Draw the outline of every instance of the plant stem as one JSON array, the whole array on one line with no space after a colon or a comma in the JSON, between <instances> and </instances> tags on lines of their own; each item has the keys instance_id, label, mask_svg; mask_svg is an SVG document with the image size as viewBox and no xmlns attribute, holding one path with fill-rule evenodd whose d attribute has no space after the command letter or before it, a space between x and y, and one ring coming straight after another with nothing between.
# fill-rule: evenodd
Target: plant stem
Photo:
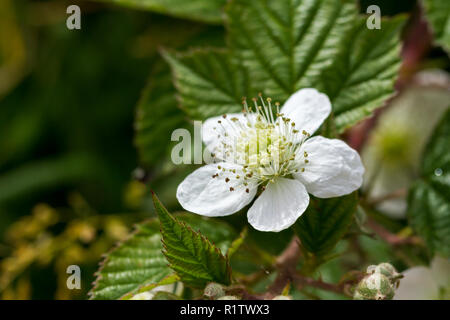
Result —
<instances>
[{"instance_id":1,"label":"plant stem","mask_svg":"<svg viewBox=\"0 0 450 320\"><path fill-rule=\"evenodd\" d=\"M290 283L293 282L293 276L296 272L296 268L299 257L300 259L301 251L300 253L299 239L295 236L287 247L282 253L276 260L276 269L278 270L278 274L275 280L272 284L268 289L264 296L265 299L272 299L278 295L280 295L285 287Z\"/></svg>"},{"instance_id":2,"label":"plant stem","mask_svg":"<svg viewBox=\"0 0 450 320\"><path fill-rule=\"evenodd\" d=\"M402 237L390 232L390 231L372 219L370 217L367 222L368 227L374 231L379 237L388 243L394 246L403 245L421 245L422 241L417 237L413 236L407 237Z\"/></svg>"},{"instance_id":3,"label":"plant stem","mask_svg":"<svg viewBox=\"0 0 450 320\"><path fill-rule=\"evenodd\" d=\"M276 260L276 269L278 270L278 274L275 280L269 287L267 291L263 296L264 299L272 299L278 295L280 295L285 287L290 283L295 284L300 291L305 286L313 287L329 291L348 296L350 296L347 292L347 287L352 283L348 282L337 284L326 283L320 280L316 280L312 278L306 277L297 272L296 267L301 254L300 245L300 240L296 237L294 237L288 246Z\"/></svg>"},{"instance_id":4,"label":"plant stem","mask_svg":"<svg viewBox=\"0 0 450 320\"><path fill-rule=\"evenodd\" d=\"M308 286L318 288L324 290L333 292L344 295L349 296L346 292L345 288L347 284L348 283L337 284L327 283L320 280L316 280L311 278L305 277L297 273L295 273L293 279L295 284L300 291L304 286Z\"/></svg>"}]
</instances>

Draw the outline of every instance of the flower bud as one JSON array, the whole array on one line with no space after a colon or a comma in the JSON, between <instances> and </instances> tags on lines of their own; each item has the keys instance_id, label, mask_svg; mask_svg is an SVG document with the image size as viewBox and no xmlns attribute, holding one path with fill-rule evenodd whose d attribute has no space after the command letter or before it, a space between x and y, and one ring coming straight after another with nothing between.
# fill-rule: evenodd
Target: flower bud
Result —
<instances>
[{"instance_id":1,"label":"flower bud","mask_svg":"<svg viewBox=\"0 0 450 320\"><path fill-rule=\"evenodd\" d=\"M208 283L204 290L204 296L211 299L217 299L222 297L225 296L225 292L223 286L217 283L211 282L212 283Z\"/></svg>"},{"instance_id":2,"label":"flower bud","mask_svg":"<svg viewBox=\"0 0 450 320\"><path fill-rule=\"evenodd\" d=\"M387 263L383 263L376 265L372 265L367 268L367 274L370 274L379 273L385 276L390 280L392 285L397 286L399 282L399 279L403 277L400 273L398 273L396 269L391 264Z\"/></svg>"},{"instance_id":3,"label":"flower bud","mask_svg":"<svg viewBox=\"0 0 450 320\"><path fill-rule=\"evenodd\" d=\"M393 285L388 277L378 272L373 273L368 275L361 280L356 289L353 298L356 300L391 300L395 293Z\"/></svg>"}]
</instances>

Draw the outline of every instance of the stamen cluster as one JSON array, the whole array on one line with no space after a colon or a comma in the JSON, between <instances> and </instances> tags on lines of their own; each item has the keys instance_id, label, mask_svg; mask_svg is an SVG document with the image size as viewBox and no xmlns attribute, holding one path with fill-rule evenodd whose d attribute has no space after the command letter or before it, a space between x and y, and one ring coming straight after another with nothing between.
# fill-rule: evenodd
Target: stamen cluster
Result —
<instances>
[{"instance_id":1,"label":"stamen cluster","mask_svg":"<svg viewBox=\"0 0 450 320\"><path fill-rule=\"evenodd\" d=\"M248 183L265 186L270 182L274 182L279 177L290 176L294 173L304 172L306 166L309 162L306 150L301 155L298 151L302 144L310 135L305 131L300 132L293 121L280 112L280 103L275 103L276 113L273 112L274 107L270 98L263 100L261 93L258 98L252 98L253 106L249 106L245 97L242 102L243 107L241 119L224 115L217 122L217 127L212 128L217 132L219 142L213 151L212 156L217 156L229 163L233 163L243 166L242 172L238 172L234 169L226 169L218 164L218 171L212 178L219 177L226 173L225 183L229 183L231 179L237 179L244 188L249 192ZM230 191L234 191L234 187L230 187Z\"/></svg>"}]
</instances>

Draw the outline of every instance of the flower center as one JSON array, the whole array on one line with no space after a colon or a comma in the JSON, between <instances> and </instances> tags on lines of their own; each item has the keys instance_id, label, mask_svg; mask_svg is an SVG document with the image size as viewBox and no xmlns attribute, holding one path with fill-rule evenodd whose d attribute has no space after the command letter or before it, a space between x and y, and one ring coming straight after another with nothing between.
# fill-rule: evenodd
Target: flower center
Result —
<instances>
[{"instance_id":1,"label":"flower center","mask_svg":"<svg viewBox=\"0 0 450 320\"><path fill-rule=\"evenodd\" d=\"M279 112L279 103L275 103L277 113L273 114L273 108L270 97L264 100L260 94L259 99L253 98L253 107L249 106L245 98L243 100L243 113L245 121L223 115L222 119L218 121L218 127L222 128L222 134L217 135L221 142L214 152L219 153L226 162L238 164L243 167L243 173L231 172L235 179L241 179L245 187L250 182L265 185L269 182L273 182L279 177L289 176L296 173L305 171L305 165L309 163L307 151L299 154L299 150L304 141L311 135L305 131L299 132L294 123ZM217 168L222 172L227 172L222 168Z\"/></svg>"}]
</instances>

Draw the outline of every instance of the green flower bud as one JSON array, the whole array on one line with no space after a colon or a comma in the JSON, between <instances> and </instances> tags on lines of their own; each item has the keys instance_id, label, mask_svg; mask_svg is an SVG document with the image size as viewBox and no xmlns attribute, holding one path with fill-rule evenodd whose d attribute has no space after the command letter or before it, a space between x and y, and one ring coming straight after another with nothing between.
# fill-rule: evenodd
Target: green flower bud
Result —
<instances>
[{"instance_id":1,"label":"green flower bud","mask_svg":"<svg viewBox=\"0 0 450 320\"><path fill-rule=\"evenodd\" d=\"M354 295L354 300L391 300L395 293L394 288L389 278L381 273L375 272L364 277L357 286Z\"/></svg>"},{"instance_id":2,"label":"green flower bud","mask_svg":"<svg viewBox=\"0 0 450 320\"><path fill-rule=\"evenodd\" d=\"M225 292L223 286L217 283L211 282L212 283L208 283L204 290L204 296L211 299L217 299L222 297L225 296Z\"/></svg>"},{"instance_id":3,"label":"green flower bud","mask_svg":"<svg viewBox=\"0 0 450 320\"><path fill-rule=\"evenodd\" d=\"M390 280L392 285L397 286L398 286L399 280L403 277L402 274L398 273L396 269L391 264L387 263L382 263L378 265L372 265L367 268L367 274L370 274L379 273L385 276Z\"/></svg>"}]
</instances>

